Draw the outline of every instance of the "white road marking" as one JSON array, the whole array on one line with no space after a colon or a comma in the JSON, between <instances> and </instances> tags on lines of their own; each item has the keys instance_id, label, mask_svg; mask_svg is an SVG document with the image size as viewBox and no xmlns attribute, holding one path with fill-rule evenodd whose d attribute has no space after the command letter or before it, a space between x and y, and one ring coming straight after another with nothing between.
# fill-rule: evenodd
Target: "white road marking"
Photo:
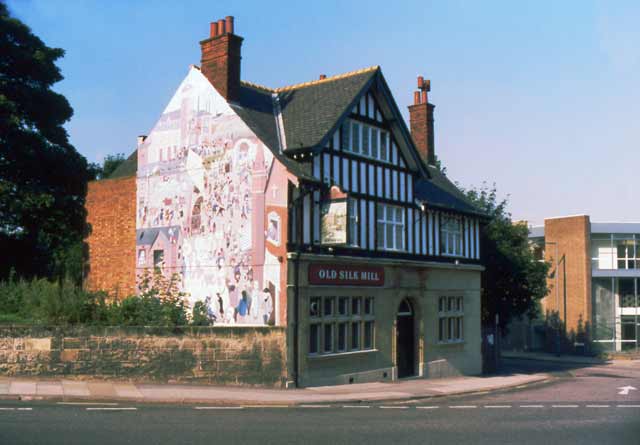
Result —
<instances>
[{"instance_id":1,"label":"white road marking","mask_svg":"<svg viewBox=\"0 0 640 445\"><path fill-rule=\"evenodd\" d=\"M484 408L510 408L513 406L509 405L485 405Z\"/></svg>"},{"instance_id":2,"label":"white road marking","mask_svg":"<svg viewBox=\"0 0 640 445\"><path fill-rule=\"evenodd\" d=\"M622 387L618 387L617 389L621 390L617 393L620 395L628 395L629 393L629 391L637 390L638 389L632 386L626 386Z\"/></svg>"},{"instance_id":3,"label":"white road marking","mask_svg":"<svg viewBox=\"0 0 640 445\"><path fill-rule=\"evenodd\" d=\"M119 403L103 402L57 402L58 405L80 405L85 406L83 405L100 406L117 406L118 404Z\"/></svg>"},{"instance_id":4,"label":"white road marking","mask_svg":"<svg viewBox=\"0 0 640 445\"><path fill-rule=\"evenodd\" d=\"M240 410L244 408L241 406L198 406L193 408L196 410Z\"/></svg>"},{"instance_id":5,"label":"white road marking","mask_svg":"<svg viewBox=\"0 0 640 445\"><path fill-rule=\"evenodd\" d=\"M31 411L34 409L32 408L22 408L4 407L0 407L0 411Z\"/></svg>"},{"instance_id":6,"label":"white road marking","mask_svg":"<svg viewBox=\"0 0 640 445\"><path fill-rule=\"evenodd\" d=\"M428 410L433 409L437 409L440 407L438 406L418 406L415 408L419 409L423 409Z\"/></svg>"},{"instance_id":7,"label":"white road marking","mask_svg":"<svg viewBox=\"0 0 640 445\"><path fill-rule=\"evenodd\" d=\"M580 406L578 405L552 405L552 408L577 408Z\"/></svg>"},{"instance_id":8,"label":"white road marking","mask_svg":"<svg viewBox=\"0 0 640 445\"><path fill-rule=\"evenodd\" d=\"M88 411L134 411L138 409L134 407L86 407L88 408L84 408Z\"/></svg>"},{"instance_id":9,"label":"white road marking","mask_svg":"<svg viewBox=\"0 0 640 445\"><path fill-rule=\"evenodd\" d=\"M408 409L408 406L380 406L380 409Z\"/></svg>"},{"instance_id":10,"label":"white road marking","mask_svg":"<svg viewBox=\"0 0 640 445\"><path fill-rule=\"evenodd\" d=\"M618 408L640 408L640 405L617 405Z\"/></svg>"},{"instance_id":11,"label":"white road marking","mask_svg":"<svg viewBox=\"0 0 640 445\"><path fill-rule=\"evenodd\" d=\"M347 409L356 408L371 408L371 406L367 405L344 405L343 408L349 408Z\"/></svg>"},{"instance_id":12,"label":"white road marking","mask_svg":"<svg viewBox=\"0 0 640 445\"><path fill-rule=\"evenodd\" d=\"M608 408L611 406L609 405L586 405L587 408Z\"/></svg>"},{"instance_id":13,"label":"white road marking","mask_svg":"<svg viewBox=\"0 0 640 445\"><path fill-rule=\"evenodd\" d=\"M451 405L453 406L449 406L449 408L454 409L468 409L477 408L477 406L475 405Z\"/></svg>"},{"instance_id":14,"label":"white road marking","mask_svg":"<svg viewBox=\"0 0 640 445\"><path fill-rule=\"evenodd\" d=\"M289 408L292 406L288 405L244 405L241 407L248 408Z\"/></svg>"},{"instance_id":15,"label":"white road marking","mask_svg":"<svg viewBox=\"0 0 640 445\"><path fill-rule=\"evenodd\" d=\"M520 405L520 408L544 408L544 405Z\"/></svg>"},{"instance_id":16,"label":"white road marking","mask_svg":"<svg viewBox=\"0 0 640 445\"><path fill-rule=\"evenodd\" d=\"M331 405L300 405L301 408L331 408Z\"/></svg>"}]
</instances>

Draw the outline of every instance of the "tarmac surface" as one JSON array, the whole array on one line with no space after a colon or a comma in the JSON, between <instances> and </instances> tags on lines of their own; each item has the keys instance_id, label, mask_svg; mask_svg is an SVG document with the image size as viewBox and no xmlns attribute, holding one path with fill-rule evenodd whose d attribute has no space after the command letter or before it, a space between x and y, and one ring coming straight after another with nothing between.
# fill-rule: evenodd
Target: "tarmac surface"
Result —
<instances>
[{"instance_id":1,"label":"tarmac surface","mask_svg":"<svg viewBox=\"0 0 640 445\"><path fill-rule=\"evenodd\" d=\"M291 444L295 443L322 444L444 443L503 444L638 444L640 434L640 362L627 362L602 364L558 362L512 358L505 360L504 375L490 378L490 382L507 382L509 377L545 376L544 380L528 384L467 393L445 394L445 389L479 389L476 379L447 380L440 383L440 394L426 398L343 402L339 401L354 385L333 388L331 401L283 405L249 404L176 404L144 403L122 399L117 401L0 400L0 444L162 444L167 443L214 444ZM400 385L403 394L422 393L426 386L419 391L407 389L423 380L407 380L389 386ZM301 390L301 392L319 392L326 398L328 389ZM380 388L363 388L365 393L380 392ZM298 393L282 390L283 394Z\"/></svg>"}]
</instances>

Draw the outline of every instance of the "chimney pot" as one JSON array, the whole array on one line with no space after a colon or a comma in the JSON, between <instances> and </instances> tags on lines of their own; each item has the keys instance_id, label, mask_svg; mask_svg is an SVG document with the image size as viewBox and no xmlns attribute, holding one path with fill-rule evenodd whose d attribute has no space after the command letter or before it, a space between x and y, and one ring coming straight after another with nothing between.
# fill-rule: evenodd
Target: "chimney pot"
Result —
<instances>
[{"instance_id":1,"label":"chimney pot","mask_svg":"<svg viewBox=\"0 0 640 445\"><path fill-rule=\"evenodd\" d=\"M232 16L228 16L224 19L220 19L211 23L211 37L200 42L201 50L201 72L209 81L220 95L232 103L238 100L241 87L241 47L243 39L234 33L234 20Z\"/></svg>"},{"instance_id":2,"label":"chimney pot","mask_svg":"<svg viewBox=\"0 0 640 445\"><path fill-rule=\"evenodd\" d=\"M320 74L319 79L322 80L326 79L327 76L324 74Z\"/></svg>"},{"instance_id":3,"label":"chimney pot","mask_svg":"<svg viewBox=\"0 0 640 445\"><path fill-rule=\"evenodd\" d=\"M233 34L234 32L234 17L232 16L227 16L225 19L226 32L230 34Z\"/></svg>"},{"instance_id":4,"label":"chimney pot","mask_svg":"<svg viewBox=\"0 0 640 445\"><path fill-rule=\"evenodd\" d=\"M415 91L414 94L414 104L419 104L420 102L420 93L419 91Z\"/></svg>"},{"instance_id":5,"label":"chimney pot","mask_svg":"<svg viewBox=\"0 0 640 445\"><path fill-rule=\"evenodd\" d=\"M424 85L424 77L422 76L418 76L417 81L417 88L421 90L423 89Z\"/></svg>"},{"instance_id":6,"label":"chimney pot","mask_svg":"<svg viewBox=\"0 0 640 445\"><path fill-rule=\"evenodd\" d=\"M422 92L422 100L421 102L426 104L427 102L428 104L428 97L427 92L428 91L424 90Z\"/></svg>"}]
</instances>

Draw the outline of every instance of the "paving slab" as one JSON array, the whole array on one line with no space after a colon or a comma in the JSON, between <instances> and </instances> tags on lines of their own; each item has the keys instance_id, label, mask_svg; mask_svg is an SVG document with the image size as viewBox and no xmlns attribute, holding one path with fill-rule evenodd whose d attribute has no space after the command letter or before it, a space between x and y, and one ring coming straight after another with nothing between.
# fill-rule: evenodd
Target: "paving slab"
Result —
<instances>
[{"instance_id":1,"label":"paving slab","mask_svg":"<svg viewBox=\"0 0 640 445\"><path fill-rule=\"evenodd\" d=\"M86 384L91 397L104 398L116 398L117 395L114 387L113 383L103 382L90 382Z\"/></svg>"},{"instance_id":2,"label":"paving slab","mask_svg":"<svg viewBox=\"0 0 640 445\"><path fill-rule=\"evenodd\" d=\"M139 399L143 398L142 393L137 389L136 385L132 384L114 384L114 391L118 397L126 398Z\"/></svg>"},{"instance_id":3,"label":"paving slab","mask_svg":"<svg viewBox=\"0 0 640 445\"><path fill-rule=\"evenodd\" d=\"M37 381L12 381L9 390L9 394L14 395L37 395Z\"/></svg>"},{"instance_id":4,"label":"paving slab","mask_svg":"<svg viewBox=\"0 0 640 445\"><path fill-rule=\"evenodd\" d=\"M63 380L62 385L65 398L66 397L86 397L90 396L90 392L88 386L86 382L71 381L67 380Z\"/></svg>"},{"instance_id":5,"label":"paving slab","mask_svg":"<svg viewBox=\"0 0 640 445\"><path fill-rule=\"evenodd\" d=\"M42 396L63 396L63 387L61 382L38 382L36 386L36 391L37 395Z\"/></svg>"},{"instance_id":6,"label":"paving slab","mask_svg":"<svg viewBox=\"0 0 640 445\"><path fill-rule=\"evenodd\" d=\"M8 395L9 393L9 386L10 388L9 382L0 382L0 395Z\"/></svg>"}]
</instances>

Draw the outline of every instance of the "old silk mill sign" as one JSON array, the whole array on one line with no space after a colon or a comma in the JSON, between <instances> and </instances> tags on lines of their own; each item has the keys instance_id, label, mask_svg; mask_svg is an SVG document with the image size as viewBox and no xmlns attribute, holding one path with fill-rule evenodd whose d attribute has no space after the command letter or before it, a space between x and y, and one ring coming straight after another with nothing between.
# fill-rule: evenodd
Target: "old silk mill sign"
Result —
<instances>
[{"instance_id":1,"label":"old silk mill sign","mask_svg":"<svg viewBox=\"0 0 640 445\"><path fill-rule=\"evenodd\" d=\"M313 264L309 266L309 283L313 285L349 285L372 286L384 286L384 267L378 267L357 266L335 265Z\"/></svg>"}]
</instances>

